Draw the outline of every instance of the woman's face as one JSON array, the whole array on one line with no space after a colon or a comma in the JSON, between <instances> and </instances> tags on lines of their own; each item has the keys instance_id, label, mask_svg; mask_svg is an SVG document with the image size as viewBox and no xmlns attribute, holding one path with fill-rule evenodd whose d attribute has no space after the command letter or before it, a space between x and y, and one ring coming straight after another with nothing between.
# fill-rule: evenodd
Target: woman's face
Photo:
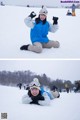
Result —
<instances>
[{"instance_id":1,"label":"woman's face","mask_svg":"<svg viewBox=\"0 0 80 120\"><path fill-rule=\"evenodd\" d=\"M39 93L39 89L35 88L33 88L31 89L31 93L33 96L37 96Z\"/></svg>"},{"instance_id":2,"label":"woman's face","mask_svg":"<svg viewBox=\"0 0 80 120\"><path fill-rule=\"evenodd\" d=\"M46 16L44 14L40 14L40 20L43 20L41 21L45 20Z\"/></svg>"}]
</instances>

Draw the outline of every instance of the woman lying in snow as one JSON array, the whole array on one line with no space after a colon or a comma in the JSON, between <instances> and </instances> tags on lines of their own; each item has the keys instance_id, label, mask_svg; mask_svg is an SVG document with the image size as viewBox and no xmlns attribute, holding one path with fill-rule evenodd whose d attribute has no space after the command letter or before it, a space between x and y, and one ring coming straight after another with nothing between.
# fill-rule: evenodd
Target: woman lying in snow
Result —
<instances>
[{"instance_id":1,"label":"woman lying in snow","mask_svg":"<svg viewBox=\"0 0 80 120\"><path fill-rule=\"evenodd\" d=\"M49 105L50 104L50 100L53 100L55 98L59 98L60 96L59 92L57 90L55 91L51 90L53 91L47 91L42 87L40 87L40 84L38 79L36 78L34 78L32 82L31 82L29 86L28 92L24 97L23 95L22 102L25 104L36 104L44 106L45 105Z\"/></svg>"},{"instance_id":2,"label":"woman lying in snow","mask_svg":"<svg viewBox=\"0 0 80 120\"><path fill-rule=\"evenodd\" d=\"M28 92L24 97L23 95L22 102L25 104L35 104L44 106L45 105L49 105L50 103L50 98L47 94L46 92L41 93L40 84L37 78L34 78L32 82L31 82L29 86L30 86Z\"/></svg>"}]
</instances>

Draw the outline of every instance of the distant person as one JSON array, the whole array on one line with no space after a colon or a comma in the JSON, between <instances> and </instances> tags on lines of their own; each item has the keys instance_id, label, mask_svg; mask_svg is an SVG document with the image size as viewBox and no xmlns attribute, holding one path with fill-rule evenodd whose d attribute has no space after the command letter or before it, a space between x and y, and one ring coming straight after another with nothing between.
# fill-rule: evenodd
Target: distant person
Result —
<instances>
[{"instance_id":1,"label":"distant person","mask_svg":"<svg viewBox=\"0 0 80 120\"><path fill-rule=\"evenodd\" d=\"M80 81L78 81L75 83L76 87L75 92L76 92L80 91Z\"/></svg>"},{"instance_id":2,"label":"distant person","mask_svg":"<svg viewBox=\"0 0 80 120\"><path fill-rule=\"evenodd\" d=\"M59 98L60 96L60 94L57 87L54 85L51 90L51 92L54 98Z\"/></svg>"},{"instance_id":3,"label":"distant person","mask_svg":"<svg viewBox=\"0 0 80 120\"><path fill-rule=\"evenodd\" d=\"M76 16L75 10L76 8L75 4L72 4L72 16Z\"/></svg>"},{"instance_id":4,"label":"distant person","mask_svg":"<svg viewBox=\"0 0 80 120\"><path fill-rule=\"evenodd\" d=\"M20 90L22 87L22 83L20 83L16 85L19 87Z\"/></svg>"},{"instance_id":5,"label":"distant person","mask_svg":"<svg viewBox=\"0 0 80 120\"><path fill-rule=\"evenodd\" d=\"M4 6L4 4L1 0L1 4L0 2L1 6Z\"/></svg>"},{"instance_id":6,"label":"distant person","mask_svg":"<svg viewBox=\"0 0 80 120\"><path fill-rule=\"evenodd\" d=\"M44 6L45 5L42 5L42 9Z\"/></svg>"},{"instance_id":7,"label":"distant person","mask_svg":"<svg viewBox=\"0 0 80 120\"><path fill-rule=\"evenodd\" d=\"M41 92L40 84L37 78L34 78L32 82L31 82L29 86L30 86L28 90L28 93L25 93L27 94L22 97L22 103L27 104L35 104L45 106L45 105L49 105L50 103L50 99L46 92L43 92L43 95Z\"/></svg>"},{"instance_id":8,"label":"distant person","mask_svg":"<svg viewBox=\"0 0 80 120\"><path fill-rule=\"evenodd\" d=\"M68 10L66 15L72 16L72 12L71 14L70 10Z\"/></svg>"},{"instance_id":9,"label":"distant person","mask_svg":"<svg viewBox=\"0 0 80 120\"><path fill-rule=\"evenodd\" d=\"M31 52L41 53L44 47L45 48L53 48L51 47L55 48L59 48L60 44L58 41L49 40L48 35L47 37L48 33L49 32L53 32L53 33L57 31L58 29L58 17L53 17L53 24L49 23L47 20L47 14L48 12L46 8L44 7L43 6L39 12L39 16L34 20L33 19L36 15L36 13L34 11L32 12L31 13L26 19L25 17L25 21L24 19L26 25L31 28L30 35L31 40L32 44L32 45L30 44L21 46L20 49L22 50L33 51Z\"/></svg>"},{"instance_id":10,"label":"distant person","mask_svg":"<svg viewBox=\"0 0 80 120\"><path fill-rule=\"evenodd\" d=\"M65 86L66 92L69 93L69 86L66 82Z\"/></svg>"},{"instance_id":11,"label":"distant person","mask_svg":"<svg viewBox=\"0 0 80 120\"><path fill-rule=\"evenodd\" d=\"M54 85L53 84L52 89L54 91L59 89Z\"/></svg>"},{"instance_id":12,"label":"distant person","mask_svg":"<svg viewBox=\"0 0 80 120\"><path fill-rule=\"evenodd\" d=\"M29 89L29 86L28 85L24 85L24 89L27 90Z\"/></svg>"}]
</instances>

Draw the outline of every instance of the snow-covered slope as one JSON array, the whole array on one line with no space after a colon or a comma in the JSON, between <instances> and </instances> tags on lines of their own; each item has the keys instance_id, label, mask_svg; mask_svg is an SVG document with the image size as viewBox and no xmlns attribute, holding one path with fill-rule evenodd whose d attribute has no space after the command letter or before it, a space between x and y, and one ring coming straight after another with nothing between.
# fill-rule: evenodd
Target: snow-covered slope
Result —
<instances>
[{"instance_id":1,"label":"snow-covered slope","mask_svg":"<svg viewBox=\"0 0 80 120\"><path fill-rule=\"evenodd\" d=\"M27 27L24 23L24 18L29 15L31 11L35 11L37 14L38 15L40 8L34 8L20 7L4 6L0 6L0 58L36 58L80 58L80 22L79 23L80 15L80 11L78 8L76 11L76 17L68 16L66 16L67 9L58 9L48 8L48 21L52 22L52 17L54 16L58 16L59 18L59 30L55 33L49 33L48 37L52 40L57 40L59 41L61 46L60 47L59 49L44 49L42 53L40 54L35 53L27 51L20 51L20 46L24 44L30 44L30 38L29 34L30 32L30 28Z\"/></svg>"},{"instance_id":2,"label":"snow-covered slope","mask_svg":"<svg viewBox=\"0 0 80 120\"><path fill-rule=\"evenodd\" d=\"M50 106L42 106L26 104L22 104L21 97L22 99L22 96L26 94L26 91L24 90L19 90L18 88L10 87L0 86L0 112L3 113L7 113L8 117L8 120L80 120L80 93L68 93L70 94L65 93L61 93L61 97L59 98L57 98L53 100L51 100L51 102Z\"/></svg>"}]
</instances>

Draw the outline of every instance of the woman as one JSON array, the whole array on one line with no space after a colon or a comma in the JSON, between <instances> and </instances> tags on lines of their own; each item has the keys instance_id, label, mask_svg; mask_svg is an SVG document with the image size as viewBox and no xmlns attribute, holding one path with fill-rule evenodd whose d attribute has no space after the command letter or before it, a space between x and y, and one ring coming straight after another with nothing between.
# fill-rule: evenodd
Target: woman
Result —
<instances>
[{"instance_id":1,"label":"woman","mask_svg":"<svg viewBox=\"0 0 80 120\"><path fill-rule=\"evenodd\" d=\"M34 78L32 82L31 81L30 86L28 92L24 97L23 95L22 102L25 104L35 104L45 106L45 105L49 105L50 103L50 99L46 92L42 93L44 94L41 93L40 84L37 78Z\"/></svg>"},{"instance_id":2,"label":"woman","mask_svg":"<svg viewBox=\"0 0 80 120\"><path fill-rule=\"evenodd\" d=\"M27 50L32 51L37 53L41 53L44 47L45 48L50 48L54 47L55 48L59 48L60 45L58 41L53 41L48 39L47 34L48 36L48 32L56 32L58 28L58 17L53 17L53 24L49 23L47 20L47 14L48 12L44 6L40 11L39 14L38 18L34 19L36 20L34 22L33 19L36 15L34 12L31 12L31 13L24 21L27 26L31 28L30 36L32 44L31 46L30 44L21 46L21 48L19 49L23 50Z\"/></svg>"}]
</instances>

